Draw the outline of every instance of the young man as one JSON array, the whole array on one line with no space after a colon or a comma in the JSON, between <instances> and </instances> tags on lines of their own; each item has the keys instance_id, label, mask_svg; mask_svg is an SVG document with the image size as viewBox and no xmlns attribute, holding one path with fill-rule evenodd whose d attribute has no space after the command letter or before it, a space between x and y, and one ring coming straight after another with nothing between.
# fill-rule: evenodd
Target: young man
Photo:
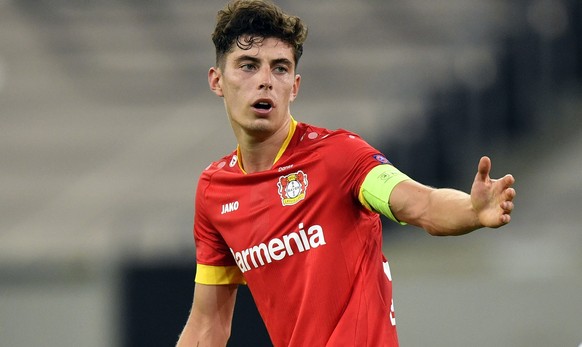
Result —
<instances>
[{"instance_id":1,"label":"young man","mask_svg":"<svg viewBox=\"0 0 582 347\"><path fill-rule=\"evenodd\" d=\"M213 38L216 48L216 66L209 69L208 78L211 91L222 98L238 144L236 151L211 164L201 175L197 189L194 232L197 258L197 272L193 306L189 318L178 342L178 346L225 346L229 337L238 284L248 284L274 346L398 346L389 266L382 253L382 234L379 212L397 222L419 226L433 235L461 235L482 227L498 227L509 223L515 194L511 174L495 181L489 178L491 163L487 157L481 158L470 194L450 189L434 189L416 182L399 171L378 151L354 134L343 130L333 131L294 121L290 113L290 104L298 95L301 77L295 72L308 31L299 18L286 15L277 6L263 1L234 1L220 11Z\"/></svg>"}]
</instances>

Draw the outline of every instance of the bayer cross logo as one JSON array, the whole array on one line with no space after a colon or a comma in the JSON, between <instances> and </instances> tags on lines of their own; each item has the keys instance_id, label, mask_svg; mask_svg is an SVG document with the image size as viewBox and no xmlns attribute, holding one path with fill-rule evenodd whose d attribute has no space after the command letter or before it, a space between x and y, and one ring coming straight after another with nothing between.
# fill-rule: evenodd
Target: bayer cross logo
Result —
<instances>
[{"instance_id":1,"label":"bayer cross logo","mask_svg":"<svg viewBox=\"0 0 582 347\"><path fill-rule=\"evenodd\" d=\"M298 197L301 193L302 192L302 188L301 184L297 181L290 181L285 189L286 193L289 198L294 198Z\"/></svg>"},{"instance_id":2,"label":"bayer cross logo","mask_svg":"<svg viewBox=\"0 0 582 347\"><path fill-rule=\"evenodd\" d=\"M277 184L278 188L278 192L281 198L282 205L285 206L293 205L304 199L306 195L306 191L308 184L307 175L303 171L299 171L285 176L281 176Z\"/></svg>"}]
</instances>

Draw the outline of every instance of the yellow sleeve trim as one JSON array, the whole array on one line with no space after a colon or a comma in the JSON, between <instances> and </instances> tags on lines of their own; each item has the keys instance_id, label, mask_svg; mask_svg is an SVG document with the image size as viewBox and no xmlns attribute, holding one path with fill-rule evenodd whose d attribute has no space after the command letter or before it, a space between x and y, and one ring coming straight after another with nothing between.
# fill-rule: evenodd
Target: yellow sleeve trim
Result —
<instances>
[{"instance_id":1,"label":"yellow sleeve trim","mask_svg":"<svg viewBox=\"0 0 582 347\"><path fill-rule=\"evenodd\" d=\"M359 199L363 206L372 211L380 213L394 221L403 225L407 224L397 220L394 216L390 208L390 196L395 186L399 183L410 178L392 165L384 164L386 165L379 165L370 170L360 188L359 195Z\"/></svg>"},{"instance_id":2,"label":"yellow sleeve trim","mask_svg":"<svg viewBox=\"0 0 582 347\"><path fill-rule=\"evenodd\" d=\"M197 266L195 281L197 283L209 285L243 284L247 284L240 270L237 266L214 266L199 264Z\"/></svg>"}]
</instances>

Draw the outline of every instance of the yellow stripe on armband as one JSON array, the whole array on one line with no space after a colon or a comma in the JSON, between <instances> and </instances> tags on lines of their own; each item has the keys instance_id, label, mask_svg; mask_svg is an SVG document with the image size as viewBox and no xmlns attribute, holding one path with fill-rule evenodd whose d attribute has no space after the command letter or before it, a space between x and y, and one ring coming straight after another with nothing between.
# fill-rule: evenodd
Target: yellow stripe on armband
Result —
<instances>
[{"instance_id":1,"label":"yellow stripe on armband","mask_svg":"<svg viewBox=\"0 0 582 347\"><path fill-rule=\"evenodd\" d=\"M360 202L368 209L375 212L380 213L394 221L403 225L407 224L397 220L394 216L390 208L389 202L390 196L395 186L399 183L410 178L392 165L385 164L374 167L367 175L360 189L359 196Z\"/></svg>"},{"instance_id":2,"label":"yellow stripe on armband","mask_svg":"<svg viewBox=\"0 0 582 347\"><path fill-rule=\"evenodd\" d=\"M209 285L243 284L247 284L240 270L237 266L214 266L199 264L197 266L195 281L197 283Z\"/></svg>"}]
</instances>

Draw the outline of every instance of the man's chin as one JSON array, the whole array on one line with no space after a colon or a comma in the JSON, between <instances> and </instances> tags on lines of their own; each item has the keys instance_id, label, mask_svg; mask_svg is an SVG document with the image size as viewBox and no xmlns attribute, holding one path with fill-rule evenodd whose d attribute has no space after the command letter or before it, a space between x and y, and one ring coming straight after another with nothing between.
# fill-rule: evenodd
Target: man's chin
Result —
<instances>
[{"instance_id":1,"label":"man's chin","mask_svg":"<svg viewBox=\"0 0 582 347\"><path fill-rule=\"evenodd\" d=\"M251 122L247 125L246 129L247 133L255 137L264 138L273 135L277 130L276 124L274 124L272 120L264 118L262 119L256 119Z\"/></svg>"}]
</instances>

